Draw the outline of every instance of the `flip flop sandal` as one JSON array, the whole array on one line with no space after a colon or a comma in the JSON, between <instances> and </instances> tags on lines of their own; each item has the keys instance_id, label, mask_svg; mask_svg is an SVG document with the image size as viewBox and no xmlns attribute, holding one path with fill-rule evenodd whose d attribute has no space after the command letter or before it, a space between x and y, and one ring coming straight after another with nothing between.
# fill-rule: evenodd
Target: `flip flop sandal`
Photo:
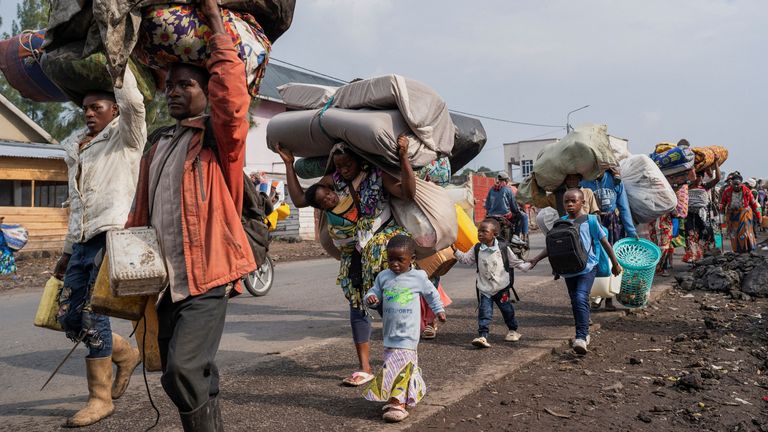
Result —
<instances>
[{"instance_id":1,"label":"flip flop sandal","mask_svg":"<svg viewBox=\"0 0 768 432\"><path fill-rule=\"evenodd\" d=\"M355 372L349 377L344 379L342 382L345 386L353 387L357 387L366 384L374 379L374 376L375 375L360 371L359 372Z\"/></svg>"},{"instance_id":2,"label":"flip flop sandal","mask_svg":"<svg viewBox=\"0 0 768 432\"><path fill-rule=\"evenodd\" d=\"M436 336L437 330L438 329L432 326L428 325L427 325L424 330L422 334L422 338L425 339L434 339Z\"/></svg>"},{"instance_id":3,"label":"flip flop sandal","mask_svg":"<svg viewBox=\"0 0 768 432\"><path fill-rule=\"evenodd\" d=\"M598 302L591 302L591 309L594 310L598 310L602 305L604 301L603 299L599 299L601 300Z\"/></svg>"},{"instance_id":4,"label":"flip flop sandal","mask_svg":"<svg viewBox=\"0 0 768 432\"><path fill-rule=\"evenodd\" d=\"M391 406L389 410L383 414L382 418L387 422L391 423L400 422L407 418L409 414L405 409L399 406Z\"/></svg>"}]
</instances>

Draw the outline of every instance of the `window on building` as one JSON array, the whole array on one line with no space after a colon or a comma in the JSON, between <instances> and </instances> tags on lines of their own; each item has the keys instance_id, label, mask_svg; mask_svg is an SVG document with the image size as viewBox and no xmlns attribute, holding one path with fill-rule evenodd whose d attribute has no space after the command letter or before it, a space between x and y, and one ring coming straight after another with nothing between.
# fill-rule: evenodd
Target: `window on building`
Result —
<instances>
[{"instance_id":1,"label":"window on building","mask_svg":"<svg viewBox=\"0 0 768 432\"><path fill-rule=\"evenodd\" d=\"M522 160L521 162L521 166L522 176L525 178L529 177L532 174L533 170L533 160Z\"/></svg>"},{"instance_id":2,"label":"window on building","mask_svg":"<svg viewBox=\"0 0 768 432\"><path fill-rule=\"evenodd\" d=\"M67 182L53 181L35 181L35 207L48 207L61 208L64 201L66 201L68 193L68 186Z\"/></svg>"},{"instance_id":3,"label":"window on building","mask_svg":"<svg viewBox=\"0 0 768 432\"><path fill-rule=\"evenodd\" d=\"M32 204L32 181L16 180L0 180L0 206L21 207L30 207Z\"/></svg>"}]
</instances>

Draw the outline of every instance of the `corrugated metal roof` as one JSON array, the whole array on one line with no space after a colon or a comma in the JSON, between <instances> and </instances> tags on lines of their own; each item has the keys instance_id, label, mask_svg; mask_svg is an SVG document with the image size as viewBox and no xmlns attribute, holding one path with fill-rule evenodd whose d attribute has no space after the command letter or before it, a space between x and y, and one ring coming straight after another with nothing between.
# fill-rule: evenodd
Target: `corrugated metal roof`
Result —
<instances>
[{"instance_id":1,"label":"corrugated metal roof","mask_svg":"<svg viewBox=\"0 0 768 432\"><path fill-rule=\"evenodd\" d=\"M340 86L346 83L344 83L284 66L279 65L272 63L268 63L265 74L261 84L259 96L276 101L283 101L276 88L282 85L293 82L333 86Z\"/></svg>"},{"instance_id":2,"label":"corrugated metal roof","mask_svg":"<svg viewBox=\"0 0 768 432\"><path fill-rule=\"evenodd\" d=\"M28 158L43 159L63 159L66 153L62 146L58 144L25 143L9 141L0 141L0 157Z\"/></svg>"}]
</instances>

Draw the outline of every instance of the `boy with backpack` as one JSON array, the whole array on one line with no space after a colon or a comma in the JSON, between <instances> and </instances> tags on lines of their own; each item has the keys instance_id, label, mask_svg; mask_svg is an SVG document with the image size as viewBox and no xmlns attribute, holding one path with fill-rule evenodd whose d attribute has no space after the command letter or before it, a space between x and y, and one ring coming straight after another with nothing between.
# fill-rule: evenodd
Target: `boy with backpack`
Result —
<instances>
[{"instance_id":1,"label":"boy with backpack","mask_svg":"<svg viewBox=\"0 0 768 432\"><path fill-rule=\"evenodd\" d=\"M455 256L458 261L466 265L475 265L477 270L476 285L479 306L478 306L479 336L472 341L472 345L481 348L487 348L491 346L488 341L490 323L492 319L494 302L499 309L509 330L504 340L510 342L518 341L522 335L517 332L518 324L515 318L515 313L510 296L510 291L514 293L514 278L513 267L527 272L531 265L517 257L504 241L497 238L500 232L500 224L494 219L486 219L478 226L478 238L480 242L466 253L455 250Z\"/></svg>"},{"instance_id":2,"label":"boy with backpack","mask_svg":"<svg viewBox=\"0 0 768 432\"><path fill-rule=\"evenodd\" d=\"M619 275L622 271L602 226L596 216L584 214L583 207L585 202L583 192L578 189L570 189L564 195L563 202L567 215L558 220L547 234L545 250L530 262L532 268L542 259L548 257L555 273L564 277L571 302L576 328L576 336L572 346L575 352L585 356L589 342L589 317L590 313L589 298L593 282L597 276Z\"/></svg>"}]
</instances>

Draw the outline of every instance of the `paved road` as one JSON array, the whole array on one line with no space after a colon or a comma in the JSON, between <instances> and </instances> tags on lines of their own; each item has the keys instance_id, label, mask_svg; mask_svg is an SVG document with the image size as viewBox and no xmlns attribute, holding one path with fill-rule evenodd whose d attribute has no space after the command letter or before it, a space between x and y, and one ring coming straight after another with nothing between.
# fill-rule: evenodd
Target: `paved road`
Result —
<instances>
[{"instance_id":1,"label":"paved road","mask_svg":"<svg viewBox=\"0 0 768 432\"><path fill-rule=\"evenodd\" d=\"M348 336L349 328L346 302L334 282L338 264L330 259L279 264L276 271L275 287L266 297L254 298L247 294L230 301L225 332L217 359L223 369L271 359L274 354L311 346L332 338ZM53 429L62 421L62 417L81 406L87 393L83 360L87 350L79 348L44 391L38 390L55 366L72 346L62 333L34 327L32 322L41 290L31 289L0 294L0 378L0 424L22 427L35 425L35 429ZM474 299L474 269L456 267L443 281L455 301ZM112 319L113 330L123 335L131 333L128 321ZM534 281L545 280L547 272L544 266L534 272ZM144 385L142 379L133 379L130 388L140 392Z\"/></svg>"}]
</instances>

